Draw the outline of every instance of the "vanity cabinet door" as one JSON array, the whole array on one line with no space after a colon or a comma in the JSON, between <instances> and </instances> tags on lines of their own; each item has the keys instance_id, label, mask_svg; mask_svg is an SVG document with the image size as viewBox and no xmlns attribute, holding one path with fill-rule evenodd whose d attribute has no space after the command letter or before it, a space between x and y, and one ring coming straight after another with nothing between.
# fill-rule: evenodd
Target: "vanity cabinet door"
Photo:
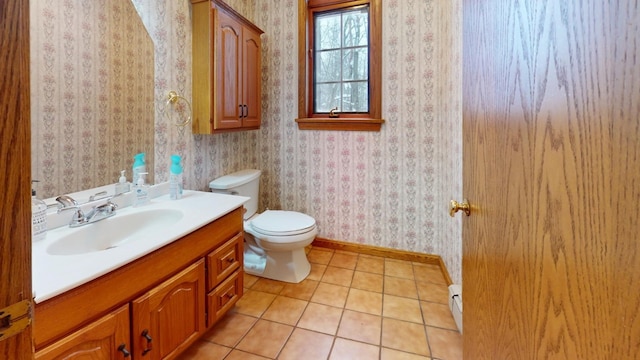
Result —
<instances>
[{"instance_id":1,"label":"vanity cabinet door","mask_svg":"<svg viewBox=\"0 0 640 360\"><path fill-rule=\"evenodd\" d=\"M176 356L196 340L205 330L205 299L206 295L205 282L205 269L204 260L201 259L132 302L132 341L134 358L141 359L162 359Z\"/></svg>"},{"instance_id":2,"label":"vanity cabinet door","mask_svg":"<svg viewBox=\"0 0 640 360\"><path fill-rule=\"evenodd\" d=\"M69 335L35 353L35 359L39 360L84 359L88 358L98 360L125 359L125 356L131 349L129 342L130 337L129 326L129 305L124 305L116 310L83 327Z\"/></svg>"}]
</instances>

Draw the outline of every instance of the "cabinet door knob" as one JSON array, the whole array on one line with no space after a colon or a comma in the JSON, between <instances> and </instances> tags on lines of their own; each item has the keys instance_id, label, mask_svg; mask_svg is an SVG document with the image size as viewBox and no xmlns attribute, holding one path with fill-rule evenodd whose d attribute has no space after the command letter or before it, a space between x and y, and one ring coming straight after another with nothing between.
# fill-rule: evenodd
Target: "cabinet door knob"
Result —
<instances>
[{"instance_id":1,"label":"cabinet door knob","mask_svg":"<svg viewBox=\"0 0 640 360\"><path fill-rule=\"evenodd\" d=\"M130 356L130 352L126 349L126 344L122 344L118 347L118 351L121 351L123 354L125 358Z\"/></svg>"},{"instance_id":2,"label":"cabinet door knob","mask_svg":"<svg viewBox=\"0 0 640 360\"><path fill-rule=\"evenodd\" d=\"M146 349L143 349L142 354L143 355L144 355L150 351L152 350L152 343L151 345L152 339L147 329L145 329L141 334L141 336L145 338L147 342L146 347Z\"/></svg>"}]
</instances>

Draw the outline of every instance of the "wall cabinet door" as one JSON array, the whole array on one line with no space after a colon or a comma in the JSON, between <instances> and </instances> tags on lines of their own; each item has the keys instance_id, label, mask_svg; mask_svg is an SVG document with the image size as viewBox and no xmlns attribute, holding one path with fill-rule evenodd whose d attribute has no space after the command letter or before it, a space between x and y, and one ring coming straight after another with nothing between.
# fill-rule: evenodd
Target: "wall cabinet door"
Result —
<instances>
[{"instance_id":1,"label":"wall cabinet door","mask_svg":"<svg viewBox=\"0 0 640 360\"><path fill-rule=\"evenodd\" d=\"M205 283L205 267L202 259L156 287L132 302L132 336L134 357L155 360L174 356L180 353L196 340L205 330L205 298L206 294Z\"/></svg>"},{"instance_id":2,"label":"wall cabinet door","mask_svg":"<svg viewBox=\"0 0 640 360\"><path fill-rule=\"evenodd\" d=\"M193 134L201 134L258 129L261 122L261 43L260 35L264 32L223 2L213 1L192 0L192 37L193 105Z\"/></svg>"},{"instance_id":3,"label":"wall cabinet door","mask_svg":"<svg viewBox=\"0 0 640 360\"><path fill-rule=\"evenodd\" d=\"M42 349L35 354L35 359L40 360L85 359L106 360L130 358L128 355L131 349L129 342L130 337L129 328L129 305L124 305L116 310L85 326L62 339Z\"/></svg>"}]
</instances>

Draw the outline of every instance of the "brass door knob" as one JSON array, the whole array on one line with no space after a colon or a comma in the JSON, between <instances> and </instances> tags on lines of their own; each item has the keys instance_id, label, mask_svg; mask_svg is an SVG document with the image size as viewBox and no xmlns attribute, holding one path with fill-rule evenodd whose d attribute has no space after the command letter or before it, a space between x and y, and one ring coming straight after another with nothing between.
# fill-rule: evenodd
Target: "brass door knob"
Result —
<instances>
[{"instance_id":1,"label":"brass door knob","mask_svg":"<svg viewBox=\"0 0 640 360\"><path fill-rule=\"evenodd\" d=\"M471 209L470 205L467 199L464 199L462 203L458 203L457 201L453 200L450 201L450 205L449 214L452 217L454 217L455 213L461 210L468 216L470 215Z\"/></svg>"}]
</instances>

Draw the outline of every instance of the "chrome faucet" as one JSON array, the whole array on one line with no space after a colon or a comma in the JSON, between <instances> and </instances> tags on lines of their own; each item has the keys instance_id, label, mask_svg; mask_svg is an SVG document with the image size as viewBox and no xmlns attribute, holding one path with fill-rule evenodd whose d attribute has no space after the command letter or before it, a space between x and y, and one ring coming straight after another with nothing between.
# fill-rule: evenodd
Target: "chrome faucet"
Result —
<instances>
[{"instance_id":1,"label":"chrome faucet","mask_svg":"<svg viewBox=\"0 0 640 360\"><path fill-rule=\"evenodd\" d=\"M76 201L67 195L63 195L55 199L61 206L57 212L60 213L71 210L75 211L69 224L70 227L78 227L102 220L112 216L116 214L117 204L113 203L111 200L118 195L109 198L105 204L94 206L92 208L86 215Z\"/></svg>"}]
</instances>

